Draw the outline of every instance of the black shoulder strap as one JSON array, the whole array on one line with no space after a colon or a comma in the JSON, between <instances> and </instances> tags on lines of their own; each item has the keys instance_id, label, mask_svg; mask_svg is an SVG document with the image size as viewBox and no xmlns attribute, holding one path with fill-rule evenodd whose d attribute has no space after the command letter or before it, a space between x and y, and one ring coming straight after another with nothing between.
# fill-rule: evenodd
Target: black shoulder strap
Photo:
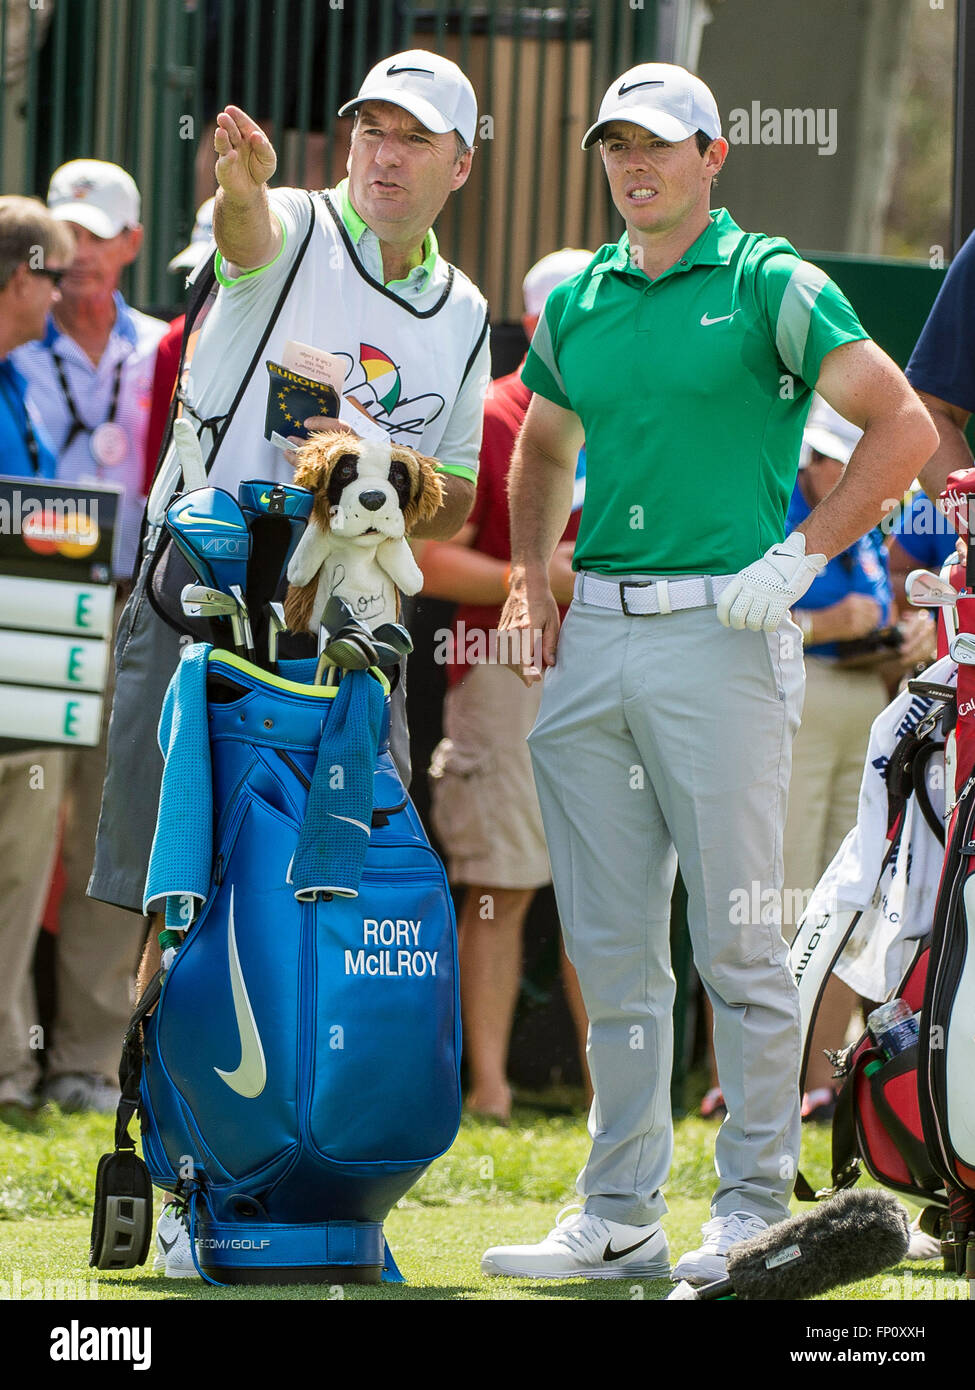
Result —
<instances>
[{"instance_id":1,"label":"black shoulder strap","mask_svg":"<svg viewBox=\"0 0 975 1390\"><path fill-rule=\"evenodd\" d=\"M316 206L311 194L306 192L310 210L309 226L249 365L239 383L233 402L225 414L207 419L199 416L186 400L181 384L185 369L187 349L193 331L217 293L215 254L195 280L186 315L176 378L176 386L156 464L153 481L170 447L174 422L181 408L196 420L200 428L209 427L214 431L214 442L206 463L206 470L209 474L224 437L261 357L300 266L316 225ZM142 540L136 557L133 579L137 578L143 561L149 500L147 495L142 521Z\"/></svg>"},{"instance_id":2,"label":"black shoulder strap","mask_svg":"<svg viewBox=\"0 0 975 1390\"><path fill-rule=\"evenodd\" d=\"M945 825L933 806L931 802L927 784L927 766L934 756L944 753L944 743L930 742L920 748L915 759L914 792L918 806L926 822L941 845L946 846L946 832Z\"/></svg>"},{"instance_id":3,"label":"black shoulder strap","mask_svg":"<svg viewBox=\"0 0 975 1390\"><path fill-rule=\"evenodd\" d=\"M232 403L223 415L204 420L195 412L186 400L180 384L184 373L187 347L191 334L204 309L217 292L215 256L197 278L186 316L177 375L177 385L160 454L160 461L168 451L172 435L172 426L180 406L203 426L209 426L214 432L214 442L205 466L209 473L242 398L259 363L303 259L316 225L316 206L311 194L306 192L309 204L309 225L272 311L268 318L249 365L240 380Z\"/></svg>"},{"instance_id":4,"label":"black shoulder strap","mask_svg":"<svg viewBox=\"0 0 975 1390\"><path fill-rule=\"evenodd\" d=\"M309 225L281 291L250 363L239 384L236 395L217 432L206 466L209 473L242 398L263 355L267 343L290 291L316 226L316 206L311 194L305 192L309 205Z\"/></svg>"},{"instance_id":5,"label":"black shoulder strap","mask_svg":"<svg viewBox=\"0 0 975 1390\"><path fill-rule=\"evenodd\" d=\"M136 1006L126 1030L119 1070L119 1080L121 1093L116 1112L115 1149L134 1149L135 1145L128 1132L129 1125L138 1108L143 1059L142 1022L159 1000L162 985L163 973L160 967L149 982Z\"/></svg>"},{"instance_id":6,"label":"black shoulder strap","mask_svg":"<svg viewBox=\"0 0 975 1390\"><path fill-rule=\"evenodd\" d=\"M837 1096L832 1125L831 1188L814 1191L802 1172L798 1170L794 1186L795 1195L800 1201L813 1202L818 1201L855 1184L861 1173L855 1125L854 1106L856 1082L863 1065L879 1056L877 1052L869 1050L853 1064ZM850 1056L855 1052L857 1044L851 1051Z\"/></svg>"}]
</instances>

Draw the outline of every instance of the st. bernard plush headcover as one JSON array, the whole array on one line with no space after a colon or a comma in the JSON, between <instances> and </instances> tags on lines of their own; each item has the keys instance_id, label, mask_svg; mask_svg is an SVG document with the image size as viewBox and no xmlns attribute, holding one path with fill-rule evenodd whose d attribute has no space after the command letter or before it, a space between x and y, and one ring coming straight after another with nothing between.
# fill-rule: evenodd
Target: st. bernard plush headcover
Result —
<instances>
[{"instance_id":1,"label":"st. bernard plush headcover","mask_svg":"<svg viewBox=\"0 0 975 1390\"><path fill-rule=\"evenodd\" d=\"M288 567L289 588L284 611L290 630L317 632L328 598L335 593L349 603L358 618L370 627L398 618L397 589L411 595L421 589L423 578L405 538L417 524L431 519L442 504L444 488L433 460L398 444L361 440L347 433L326 432L314 434L298 450L294 482L316 493L310 520Z\"/></svg>"}]
</instances>

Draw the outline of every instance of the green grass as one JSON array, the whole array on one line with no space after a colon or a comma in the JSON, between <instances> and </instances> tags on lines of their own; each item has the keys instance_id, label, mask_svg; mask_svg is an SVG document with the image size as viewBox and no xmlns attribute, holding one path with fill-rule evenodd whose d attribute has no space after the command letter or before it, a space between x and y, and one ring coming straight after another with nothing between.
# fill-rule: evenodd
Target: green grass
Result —
<instances>
[{"instance_id":1,"label":"green grass","mask_svg":"<svg viewBox=\"0 0 975 1390\"><path fill-rule=\"evenodd\" d=\"M480 1255L488 1245L537 1240L549 1230L560 1207L575 1201L574 1180L587 1155L588 1137L577 1095L549 1093L517 1106L510 1129L466 1118L453 1148L391 1212L384 1227L391 1247L409 1283L405 1287L346 1287L343 1296L349 1299L539 1300L663 1298L671 1288L667 1282L571 1281L553 1283L487 1278L479 1272ZM56 1297L58 1281L73 1281L68 1296L86 1297L89 1278L97 1278L97 1299L231 1300L328 1298L331 1292L321 1286L225 1290L194 1280L166 1280L144 1268L113 1274L88 1269L87 1256L93 1182L98 1157L111 1147L112 1120L106 1117L65 1115L50 1105L30 1118L0 1110L0 1280L19 1279L27 1297L47 1281ZM712 1159L715 1126L692 1117L676 1122L674 1171L666 1193L670 1212L665 1222L672 1256L696 1244L715 1180ZM961 1295L964 1282L943 1274L937 1263L907 1265L829 1296L833 1299L948 1299ZM829 1171L829 1131L811 1128L804 1131L803 1165L814 1184L824 1183Z\"/></svg>"}]
</instances>

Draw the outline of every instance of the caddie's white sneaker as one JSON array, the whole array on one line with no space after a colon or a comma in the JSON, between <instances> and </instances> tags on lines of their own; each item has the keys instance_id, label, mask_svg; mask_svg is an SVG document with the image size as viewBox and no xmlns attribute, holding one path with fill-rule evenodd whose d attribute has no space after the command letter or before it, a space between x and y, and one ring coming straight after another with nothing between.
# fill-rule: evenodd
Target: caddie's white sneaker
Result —
<instances>
[{"instance_id":1,"label":"caddie's white sneaker","mask_svg":"<svg viewBox=\"0 0 975 1390\"><path fill-rule=\"evenodd\" d=\"M559 1279L576 1277L593 1278L667 1278L670 1271L666 1238L659 1223L635 1226L615 1222L578 1209L572 1206L559 1213L556 1226L539 1244L494 1247L485 1252L480 1266L485 1274L518 1277Z\"/></svg>"},{"instance_id":2,"label":"caddie's white sneaker","mask_svg":"<svg viewBox=\"0 0 975 1390\"><path fill-rule=\"evenodd\" d=\"M153 1265L153 1273L163 1273L169 1278L198 1277L191 1250L187 1209L173 1201L164 1205L157 1224L154 1244L155 1250Z\"/></svg>"},{"instance_id":3,"label":"caddie's white sneaker","mask_svg":"<svg viewBox=\"0 0 975 1390\"><path fill-rule=\"evenodd\" d=\"M671 1277L674 1282L684 1280L695 1286L709 1283L726 1277L726 1254L731 1247L769 1228L768 1223L752 1213L738 1211L725 1216L718 1216L705 1223L702 1229L703 1241L698 1249L685 1253L674 1267Z\"/></svg>"}]
</instances>

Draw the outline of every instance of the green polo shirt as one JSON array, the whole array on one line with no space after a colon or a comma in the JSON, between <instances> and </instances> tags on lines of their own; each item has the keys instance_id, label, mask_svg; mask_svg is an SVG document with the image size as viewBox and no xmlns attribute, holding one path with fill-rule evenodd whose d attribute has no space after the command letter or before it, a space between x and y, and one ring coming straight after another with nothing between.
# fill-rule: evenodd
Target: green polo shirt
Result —
<instances>
[{"instance_id":1,"label":"green polo shirt","mask_svg":"<svg viewBox=\"0 0 975 1390\"><path fill-rule=\"evenodd\" d=\"M600 249L586 269L550 292L521 375L528 388L579 416L586 438L586 492L573 563L575 568L615 574L730 574L743 568L784 537L786 513L795 482L803 428L822 360L835 346L868 337L847 299L820 269L802 260L787 240L743 232L722 208L680 261L652 281L631 264L628 237Z\"/></svg>"}]
</instances>

